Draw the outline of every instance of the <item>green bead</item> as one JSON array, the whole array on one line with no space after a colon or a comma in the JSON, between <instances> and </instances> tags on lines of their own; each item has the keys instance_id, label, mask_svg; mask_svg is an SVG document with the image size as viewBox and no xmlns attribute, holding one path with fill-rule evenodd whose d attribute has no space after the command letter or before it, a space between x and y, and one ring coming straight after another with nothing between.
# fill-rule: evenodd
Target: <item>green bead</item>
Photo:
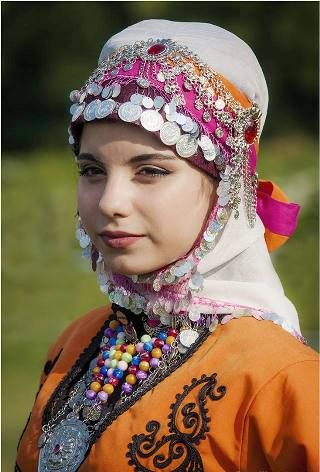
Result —
<instances>
[{"instance_id":1,"label":"green bead","mask_svg":"<svg viewBox=\"0 0 320 472\"><path fill-rule=\"evenodd\" d=\"M110 365L112 368L116 368L117 367L118 361L116 359L112 359L114 360L111 360Z\"/></svg>"},{"instance_id":2,"label":"green bead","mask_svg":"<svg viewBox=\"0 0 320 472\"><path fill-rule=\"evenodd\" d=\"M141 338L141 342L146 343L151 341L151 337L147 334L143 335Z\"/></svg>"},{"instance_id":3,"label":"green bead","mask_svg":"<svg viewBox=\"0 0 320 472\"><path fill-rule=\"evenodd\" d=\"M119 345L123 343L123 340L122 340L118 338L116 342L116 345Z\"/></svg>"},{"instance_id":4,"label":"green bead","mask_svg":"<svg viewBox=\"0 0 320 472\"><path fill-rule=\"evenodd\" d=\"M124 353L123 354L121 359L126 362L129 363L130 363L132 359L132 355L126 352Z\"/></svg>"}]
</instances>

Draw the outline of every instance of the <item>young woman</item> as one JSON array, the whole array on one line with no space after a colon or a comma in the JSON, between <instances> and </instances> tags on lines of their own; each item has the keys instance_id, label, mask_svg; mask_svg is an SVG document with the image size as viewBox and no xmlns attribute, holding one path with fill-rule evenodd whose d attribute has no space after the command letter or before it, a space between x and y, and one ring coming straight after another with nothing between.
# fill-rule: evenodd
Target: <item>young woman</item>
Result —
<instances>
[{"instance_id":1,"label":"young woman","mask_svg":"<svg viewBox=\"0 0 320 472\"><path fill-rule=\"evenodd\" d=\"M49 351L35 405L19 444L16 470L26 472L37 470L74 472L123 471L313 471L317 471L316 392L317 354L304 344L295 308L285 295L268 253L282 244L295 231L298 205L288 203L280 190L270 182L259 181L255 171L258 143L267 111L268 93L263 73L251 49L236 36L214 25L150 20L133 25L111 38L102 50L97 68L82 88L71 93L72 117L69 135L79 169L77 237L111 303L89 313L70 325Z\"/></svg>"}]
</instances>

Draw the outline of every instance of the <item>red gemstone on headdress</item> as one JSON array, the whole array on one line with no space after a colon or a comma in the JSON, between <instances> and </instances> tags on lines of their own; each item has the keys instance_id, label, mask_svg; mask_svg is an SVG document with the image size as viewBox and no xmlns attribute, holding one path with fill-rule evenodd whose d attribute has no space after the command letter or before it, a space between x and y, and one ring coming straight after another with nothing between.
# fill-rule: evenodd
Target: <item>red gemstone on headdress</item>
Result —
<instances>
[{"instance_id":1,"label":"red gemstone on headdress","mask_svg":"<svg viewBox=\"0 0 320 472\"><path fill-rule=\"evenodd\" d=\"M252 144L254 141L257 135L257 125L254 123L253 123L249 125L245 128L244 135L245 140L248 144Z\"/></svg>"},{"instance_id":2,"label":"red gemstone on headdress","mask_svg":"<svg viewBox=\"0 0 320 472\"><path fill-rule=\"evenodd\" d=\"M58 454L62 449L61 445L57 444L56 444L53 450L54 454Z\"/></svg>"},{"instance_id":3,"label":"red gemstone on headdress","mask_svg":"<svg viewBox=\"0 0 320 472\"><path fill-rule=\"evenodd\" d=\"M150 55L157 55L164 51L166 48L166 46L165 45L160 43L161 44L156 43L158 44L154 44L148 48L147 53Z\"/></svg>"}]
</instances>

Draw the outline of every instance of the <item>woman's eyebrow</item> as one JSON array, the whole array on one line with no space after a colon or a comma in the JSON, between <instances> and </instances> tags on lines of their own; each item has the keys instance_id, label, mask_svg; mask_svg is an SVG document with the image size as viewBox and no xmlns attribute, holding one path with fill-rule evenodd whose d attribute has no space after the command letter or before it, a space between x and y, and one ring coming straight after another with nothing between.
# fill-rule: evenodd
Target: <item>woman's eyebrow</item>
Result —
<instances>
[{"instance_id":1,"label":"woman's eyebrow","mask_svg":"<svg viewBox=\"0 0 320 472\"><path fill-rule=\"evenodd\" d=\"M163 155L155 153L150 153L152 154L142 154L131 157L128 161L128 163L138 163L153 160L174 160L178 159L175 156ZM92 154L84 152L85 153L80 153L77 157L77 161L85 160L99 163L101 164L102 163L99 159L95 158Z\"/></svg>"}]
</instances>

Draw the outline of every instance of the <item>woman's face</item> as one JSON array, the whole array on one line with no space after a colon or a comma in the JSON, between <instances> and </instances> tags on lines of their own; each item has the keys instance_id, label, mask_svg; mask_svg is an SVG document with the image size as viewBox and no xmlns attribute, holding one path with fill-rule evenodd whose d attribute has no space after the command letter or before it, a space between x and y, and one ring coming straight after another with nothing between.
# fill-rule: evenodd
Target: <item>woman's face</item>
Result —
<instances>
[{"instance_id":1,"label":"woman's face","mask_svg":"<svg viewBox=\"0 0 320 472\"><path fill-rule=\"evenodd\" d=\"M101 252L108 267L114 272L125 275L141 274L151 272L172 263L186 254L192 247L203 227L216 200L216 182L203 172L176 154L164 145L152 134L134 125L116 121L88 123L84 125L78 162L80 173L78 189L78 208L83 225L97 249ZM119 231L140 236L136 237L130 236L126 237L107 233Z\"/></svg>"}]
</instances>

